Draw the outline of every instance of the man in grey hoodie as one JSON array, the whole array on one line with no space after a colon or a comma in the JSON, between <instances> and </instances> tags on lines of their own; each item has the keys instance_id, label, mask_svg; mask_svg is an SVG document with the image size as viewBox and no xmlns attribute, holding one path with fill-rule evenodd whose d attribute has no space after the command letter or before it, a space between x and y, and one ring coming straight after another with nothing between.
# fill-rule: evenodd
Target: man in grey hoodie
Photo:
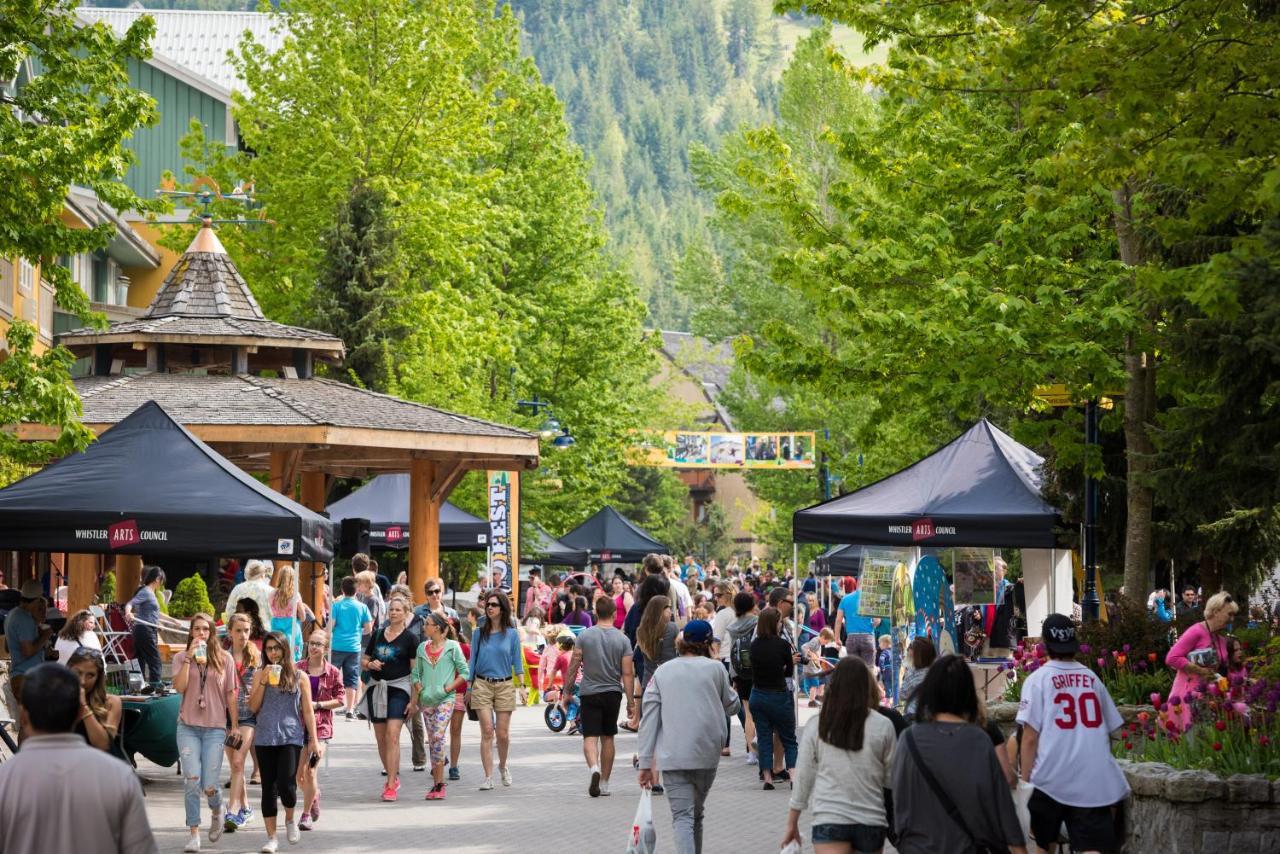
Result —
<instances>
[{"instance_id":1,"label":"man in grey hoodie","mask_svg":"<svg viewBox=\"0 0 1280 854\"><path fill-rule=\"evenodd\" d=\"M711 657L712 627L707 621L695 620L688 623L678 644L681 655L657 668L644 693L639 740L639 782L642 788L653 787L656 768L662 771L671 812L677 854L701 854L705 800L714 781L726 732L726 714L735 714L741 704L722 665Z\"/></svg>"},{"instance_id":2,"label":"man in grey hoodie","mask_svg":"<svg viewBox=\"0 0 1280 854\"><path fill-rule=\"evenodd\" d=\"M738 661L735 652L735 643L739 638L743 639L747 651L754 636L758 617L756 600L750 592L740 592L732 599L736 618L729 625L724 638L719 639L720 643L728 645L728 656L732 685L737 691L742 704L738 716L744 731L747 754L746 761L748 765L756 764L757 758L752 746L756 736L754 724L748 706L753 685L752 672L749 668L749 660Z\"/></svg>"}]
</instances>

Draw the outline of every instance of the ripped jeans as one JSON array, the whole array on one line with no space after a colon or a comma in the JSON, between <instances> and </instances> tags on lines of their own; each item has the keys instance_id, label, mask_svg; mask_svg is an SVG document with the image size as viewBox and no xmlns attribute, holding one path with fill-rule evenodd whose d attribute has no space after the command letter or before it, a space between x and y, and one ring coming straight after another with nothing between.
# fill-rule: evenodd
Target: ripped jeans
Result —
<instances>
[{"instance_id":1,"label":"ripped jeans","mask_svg":"<svg viewBox=\"0 0 1280 854\"><path fill-rule=\"evenodd\" d=\"M196 827L200 825L200 798L203 790L213 816L221 817L221 797L220 774L224 753L225 728L190 726L178 721L176 739L179 750L181 771L184 778L184 799L186 827Z\"/></svg>"}]
</instances>

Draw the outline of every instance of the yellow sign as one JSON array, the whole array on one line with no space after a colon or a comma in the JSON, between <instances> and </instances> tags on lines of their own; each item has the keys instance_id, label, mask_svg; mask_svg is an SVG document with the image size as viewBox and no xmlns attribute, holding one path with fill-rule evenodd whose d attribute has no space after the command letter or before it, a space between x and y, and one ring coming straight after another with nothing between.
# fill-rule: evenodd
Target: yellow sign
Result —
<instances>
[{"instance_id":1,"label":"yellow sign","mask_svg":"<svg viewBox=\"0 0 1280 854\"><path fill-rule=\"evenodd\" d=\"M1065 384L1053 384L1045 386L1037 386L1033 392L1034 396L1052 407L1058 408L1074 406L1076 402Z\"/></svg>"},{"instance_id":2,"label":"yellow sign","mask_svg":"<svg viewBox=\"0 0 1280 854\"><path fill-rule=\"evenodd\" d=\"M773 433L747 433L671 431L664 434L661 446L651 446L633 449L633 460L638 464L681 469L713 468L720 469L815 469L815 434L811 432Z\"/></svg>"}]
</instances>

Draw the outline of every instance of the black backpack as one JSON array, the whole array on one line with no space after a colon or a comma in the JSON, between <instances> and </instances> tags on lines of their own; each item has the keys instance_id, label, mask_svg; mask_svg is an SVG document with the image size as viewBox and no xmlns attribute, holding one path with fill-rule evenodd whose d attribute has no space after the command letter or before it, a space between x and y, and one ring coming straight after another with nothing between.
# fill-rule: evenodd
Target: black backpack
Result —
<instances>
[{"instance_id":1,"label":"black backpack","mask_svg":"<svg viewBox=\"0 0 1280 854\"><path fill-rule=\"evenodd\" d=\"M753 634L745 632L741 634L735 634L732 641L730 660L735 673L739 675L749 674L752 670L750 651Z\"/></svg>"}]
</instances>

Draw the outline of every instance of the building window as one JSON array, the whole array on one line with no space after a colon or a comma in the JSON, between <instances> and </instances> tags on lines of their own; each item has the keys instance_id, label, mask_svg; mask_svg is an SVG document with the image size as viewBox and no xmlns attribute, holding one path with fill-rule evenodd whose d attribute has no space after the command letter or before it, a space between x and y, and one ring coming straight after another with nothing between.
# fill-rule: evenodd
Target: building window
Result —
<instances>
[{"instance_id":1,"label":"building window","mask_svg":"<svg viewBox=\"0 0 1280 854\"><path fill-rule=\"evenodd\" d=\"M111 302L112 291L111 272L111 264L109 259L101 253L95 253L92 262L92 301L101 304L107 304Z\"/></svg>"},{"instance_id":2,"label":"building window","mask_svg":"<svg viewBox=\"0 0 1280 854\"><path fill-rule=\"evenodd\" d=\"M12 317L14 301L15 275L13 263L5 258L0 258L0 312L7 317Z\"/></svg>"},{"instance_id":3,"label":"building window","mask_svg":"<svg viewBox=\"0 0 1280 854\"><path fill-rule=\"evenodd\" d=\"M53 325L55 298L55 293L52 287L42 281L40 291L39 320L39 329L41 338L47 343L52 343L53 335Z\"/></svg>"},{"instance_id":4,"label":"building window","mask_svg":"<svg viewBox=\"0 0 1280 854\"><path fill-rule=\"evenodd\" d=\"M19 260L18 271L18 292L25 296L33 296L36 276L35 267L26 258Z\"/></svg>"}]
</instances>

